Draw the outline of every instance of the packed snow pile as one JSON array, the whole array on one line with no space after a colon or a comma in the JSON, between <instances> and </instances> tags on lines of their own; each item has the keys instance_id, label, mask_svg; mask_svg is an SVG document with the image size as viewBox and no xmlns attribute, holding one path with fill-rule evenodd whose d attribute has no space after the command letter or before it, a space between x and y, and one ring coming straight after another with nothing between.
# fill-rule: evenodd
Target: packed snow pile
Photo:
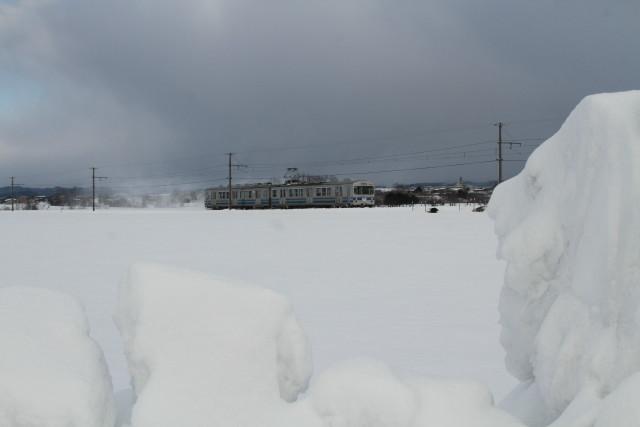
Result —
<instances>
[{"instance_id":1,"label":"packed snow pile","mask_svg":"<svg viewBox=\"0 0 640 427\"><path fill-rule=\"evenodd\" d=\"M625 407L632 414L630 399L640 407L640 397L625 394L624 389L637 390L637 379L630 385L625 380L640 369L640 91L589 96L578 105L557 133L532 153L522 173L496 188L489 207L499 239L499 256L508 262L500 304L503 345L507 353L507 367L512 374L527 384L510 396L507 404L531 425L542 425L560 417L553 426L586 425L609 426L631 425L606 420L612 408ZM603 403L602 411L596 410L602 399L613 392Z\"/></svg>"},{"instance_id":2,"label":"packed snow pile","mask_svg":"<svg viewBox=\"0 0 640 427\"><path fill-rule=\"evenodd\" d=\"M344 363L318 376L306 397L299 399L299 394L306 389L312 370L310 348L288 302L282 297L270 291L239 284L230 284L201 274L154 265L135 265L122 289L117 321L123 336L137 400L133 408L131 423L133 427L217 426L274 427L466 427L474 426L521 427L512 417L494 408L491 396L485 388L472 383L433 381L402 382L380 363L363 361Z\"/></svg>"},{"instance_id":3,"label":"packed snow pile","mask_svg":"<svg viewBox=\"0 0 640 427\"><path fill-rule=\"evenodd\" d=\"M310 400L324 427L524 427L519 422L493 406L493 400L487 388L472 382L422 379L404 382L395 377L386 366L378 362L366 360L356 360L343 363L328 369L312 384Z\"/></svg>"},{"instance_id":4,"label":"packed snow pile","mask_svg":"<svg viewBox=\"0 0 640 427\"><path fill-rule=\"evenodd\" d=\"M112 427L114 423L114 409L111 383L101 350L89 336L88 325L83 311L77 302L69 297L43 289L20 287L0 288L0 427Z\"/></svg>"},{"instance_id":5,"label":"packed snow pile","mask_svg":"<svg viewBox=\"0 0 640 427\"><path fill-rule=\"evenodd\" d=\"M153 265L137 265L132 268L122 290L117 322L123 336L137 401L133 409L132 422L133 427L217 426L254 425L256 420L267 425L281 417L287 402L294 401L307 386L312 370L310 347L287 301L271 291L222 282L200 274Z\"/></svg>"}]
</instances>

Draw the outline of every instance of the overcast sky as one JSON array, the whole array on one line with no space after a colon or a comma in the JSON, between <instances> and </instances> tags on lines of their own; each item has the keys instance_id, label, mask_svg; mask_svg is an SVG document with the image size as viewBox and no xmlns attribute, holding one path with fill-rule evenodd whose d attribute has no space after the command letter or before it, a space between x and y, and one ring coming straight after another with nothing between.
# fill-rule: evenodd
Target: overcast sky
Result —
<instances>
[{"instance_id":1,"label":"overcast sky","mask_svg":"<svg viewBox=\"0 0 640 427\"><path fill-rule=\"evenodd\" d=\"M494 122L505 121L505 138L523 143L506 150L505 158L522 161L541 138L550 137L581 98L595 92L640 89L640 2L636 0L421 0L0 0L0 175L28 185L87 185L90 165L100 167L99 174L110 177L109 184L123 189L151 183L159 188L167 184L194 182L206 186L226 177L224 152L237 152L236 161L250 166L237 171L238 177L250 181L282 176L286 168L298 166L303 172L368 178L377 183L453 180L462 175L467 180L488 180L496 178ZM515 174L524 163L515 160L505 165L507 175Z\"/></svg>"}]
</instances>

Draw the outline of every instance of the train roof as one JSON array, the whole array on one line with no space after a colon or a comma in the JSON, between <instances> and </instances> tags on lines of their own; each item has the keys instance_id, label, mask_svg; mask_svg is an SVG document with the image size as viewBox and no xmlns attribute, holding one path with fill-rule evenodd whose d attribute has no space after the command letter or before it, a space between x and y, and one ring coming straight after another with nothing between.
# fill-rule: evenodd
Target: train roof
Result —
<instances>
[{"instance_id":1,"label":"train roof","mask_svg":"<svg viewBox=\"0 0 640 427\"><path fill-rule=\"evenodd\" d=\"M346 179L342 180L328 180L312 182L297 182L275 183L266 182L238 184L233 185L233 189L237 190L240 189L266 188L285 187L303 187L323 185L333 185L356 184L361 183L365 185L369 185L374 186L373 182L366 180L361 180ZM220 186L207 188L207 190L223 190L228 189L228 185L222 185Z\"/></svg>"}]
</instances>

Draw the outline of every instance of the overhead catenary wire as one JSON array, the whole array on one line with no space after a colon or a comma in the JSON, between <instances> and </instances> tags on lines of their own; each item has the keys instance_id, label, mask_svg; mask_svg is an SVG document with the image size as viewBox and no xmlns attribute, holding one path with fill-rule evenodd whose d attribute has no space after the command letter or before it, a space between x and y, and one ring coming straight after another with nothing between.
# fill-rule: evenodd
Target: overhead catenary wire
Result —
<instances>
[{"instance_id":1,"label":"overhead catenary wire","mask_svg":"<svg viewBox=\"0 0 640 427\"><path fill-rule=\"evenodd\" d=\"M160 184L146 184L126 185L110 186L109 189L117 189L140 188L147 188L168 187L190 185L197 184L201 184L226 181L228 177L223 177L221 178L215 178L195 181L183 182L170 183Z\"/></svg>"},{"instance_id":2,"label":"overhead catenary wire","mask_svg":"<svg viewBox=\"0 0 640 427\"><path fill-rule=\"evenodd\" d=\"M398 168L370 169L363 171L356 170L346 171L337 171L329 174L339 176L373 174L434 169L490 163L495 162L495 159L488 158L485 160L481 159L472 161L451 162L446 164L424 165L412 167ZM212 183L224 181L227 177L209 178L174 182L160 183L141 183L129 184L124 182L121 184L106 186L111 190L130 189L179 187L180 186ZM124 181L131 180L136 181L158 179L164 179L183 176L186 177L199 175L199 172L185 172L168 175L124 177L115 177L112 179ZM462 160L466 158L483 157L485 156L478 153L473 153L467 154L463 152L445 153L439 159L444 160L443 156L446 158L457 158ZM317 162L328 166L334 165L339 167L349 165L339 160L334 161ZM244 177L238 179L270 180L274 177L258 177L251 175ZM219 168L202 168L203 171L222 170ZM287 166L284 164L273 164L268 167L282 167ZM419 158L403 159L406 160L426 160L423 157ZM525 161L518 159L504 159L504 161ZM493 149L489 149L485 152L493 153ZM253 169L254 165L249 165L248 169ZM520 151L513 154L522 154ZM477 150L483 152L486 150ZM473 154L480 154L476 156Z\"/></svg>"},{"instance_id":3,"label":"overhead catenary wire","mask_svg":"<svg viewBox=\"0 0 640 427\"><path fill-rule=\"evenodd\" d=\"M450 143L419 150L384 153L376 155L314 160L296 160L294 156L284 156L282 161L270 163L260 162L249 162L246 172L239 171L238 180L258 179L250 171L265 171L294 166L302 166L311 169L324 169L319 172L337 176L371 174L424 170L448 167L454 167L495 162L495 149L489 148L496 140L482 140L466 143ZM146 162L106 163L98 166L109 170L110 179L116 183L107 187L111 189L172 187L217 182L225 178L207 178L207 174L216 175L224 170L225 165L221 163L195 169L186 167L164 173L134 174L115 174L115 169L128 166L162 164L175 167L174 161L182 159L207 158L202 152L197 155L176 157L169 160ZM315 148L321 149L337 145L357 146L361 144L370 144L377 141L397 141L408 137L402 136L375 138L364 138L293 146L275 147L264 149L238 150L239 153L284 152ZM506 148L512 149L513 145L518 145L518 150L510 153L514 155L528 155L529 150L538 147L545 138L531 137L518 138L505 131L507 138L502 141ZM43 176L53 176L60 177L80 174L82 169L20 174L24 178ZM487 128L486 123L445 129L433 129L425 131L421 135L444 133L469 130L477 128ZM408 163L407 167L369 168L365 171L354 170L359 165L372 165L376 163ZM522 123L540 121L552 121L556 119L540 119L525 121L510 121L506 123ZM526 159L502 159L506 162L522 162ZM51 188L57 186L51 183L37 186L43 188ZM426 164L439 161L452 160L446 164ZM66 187L78 187L78 183L63 186ZM414 134L411 138L418 138L420 135ZM164 179L168 182L156 182ZM412 166L418 162L423 164ZM286 157L292 158L287 162ZM64 179L57 182L71 180ZM326 150L330 153L335 150Z\"/></svg>"},{"instance_id":4,"label":"overhead catenary wire","mask_svg":"<svg viewBox=\"0 0 640 427\"><path fill-rule=\"evenodd\" d=\"M423 166L408 168L402 168L386 169L359 171L355 171L336 173L330 175L337 176L375 174L409 171L413 171L435 169L492 163L496 160L483 160L481 161L463 162ZM169 187L209 183L222 182L226 181L229 177L222 177L196 181L181 182L162 184L144 184L134 185L112 186L108 188L113 189L148 188ZM254 176L249 179L269 181L273 177L256 177Z\"/></svg>"},{"instance_id":5,"label":"overhead catenary wire","mask_svg":"<svg viewBox=\"0 0 640 427\"><path fill-rule=\"evenodd\" d=\"M472 147L495 143L491 141L482 141L445 147L439 147L432 149L391 154L343 159L297 162L292 162L298 165L337 167L378 162L403 162L433 160L478 158L483 156L483 152L488 156L495 151L491 148L483 148L467 150L460 150L460 147ZM149 181L182 177L195 177L205 175L217 171L221 172L225 169L222 164L211 167L201 168L187 171L164 174L121 176L110 176L111 181L123 181L123 184L111 185L108 188L128 188L165 187L201 183L210 181L209 179L199 180L192 180L182 183L176 183L172 182L166 183L126 184L125 181ZM256 170L283 167L290 167L290 163L260 163L247 165L249 170ZM39 187L50 187L52 184L43 184ZM456 147L459 151L445 151Z\"/></svg>"}]
</instances>

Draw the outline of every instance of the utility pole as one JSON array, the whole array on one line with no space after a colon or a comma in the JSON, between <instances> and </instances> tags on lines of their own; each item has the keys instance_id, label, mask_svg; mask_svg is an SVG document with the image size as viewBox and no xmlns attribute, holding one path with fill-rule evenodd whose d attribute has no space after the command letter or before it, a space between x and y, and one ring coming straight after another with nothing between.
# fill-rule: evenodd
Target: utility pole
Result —
<instances>
[{"instance_id":1,"label":"utility pole","mask_svg":"<svg viewBox=\"0 0 640 427\"><path fill-rule=\"evenodd\" d=\"M502 149L502 132L503 122L499 122L493 125L498 127L498 154L497 158L498 166L498 184L500 184L503 180L503 175L502 168L503 164Z\"/></svg>"},{"instance_id":2,"label":"utility pole","mask_svg":"<svg viewBox=\"0 0 640 427\"><path fill-rule=\"evenodd\" d=\"M15 196L14 187L17 186L22 186L22 184L16 184L15 181L15 177L13 176L10 177L11 181L11 211L14 211L15 209Z\"/></svg>"},{"instance_id":3,"label":"utility pole","mask_svg":"<svg viewBox=\"0 0 640 427\"><path fill-rule=\"evenodd\" d=\"M230 153L226 153L228 157L228 190L229 194L228 201L228 209L231 210L232 208L232 168L234 167L238 168L243 167L247 167L247 165L237 164L232 163L232 158L235 153L229 152Z\"/></svg>"},{"instance_id":4,"label":"utility pole","mask_svg":"<svg viewBox=\"0 0 640 427\"><path fill-rule=\"evenodd\" d=\"M228 154L227 152L228 158L228 210L232 210L232 157L234 153L230 152Z\"/></svg>"},{"instance_id":5,"label":"utility pole","mask_svg":"<svg viewBox=\"0 0 640 427\"><path fill-rule=\"evenodd\" d=\"M95 207L96 187L96 180L105 180L108 178L106 177L102 177L98 176L97 177L95 173L97 168L95 167L91 167L92 173L92 211L95 211Z\"/></svg>"}]
</instances>

